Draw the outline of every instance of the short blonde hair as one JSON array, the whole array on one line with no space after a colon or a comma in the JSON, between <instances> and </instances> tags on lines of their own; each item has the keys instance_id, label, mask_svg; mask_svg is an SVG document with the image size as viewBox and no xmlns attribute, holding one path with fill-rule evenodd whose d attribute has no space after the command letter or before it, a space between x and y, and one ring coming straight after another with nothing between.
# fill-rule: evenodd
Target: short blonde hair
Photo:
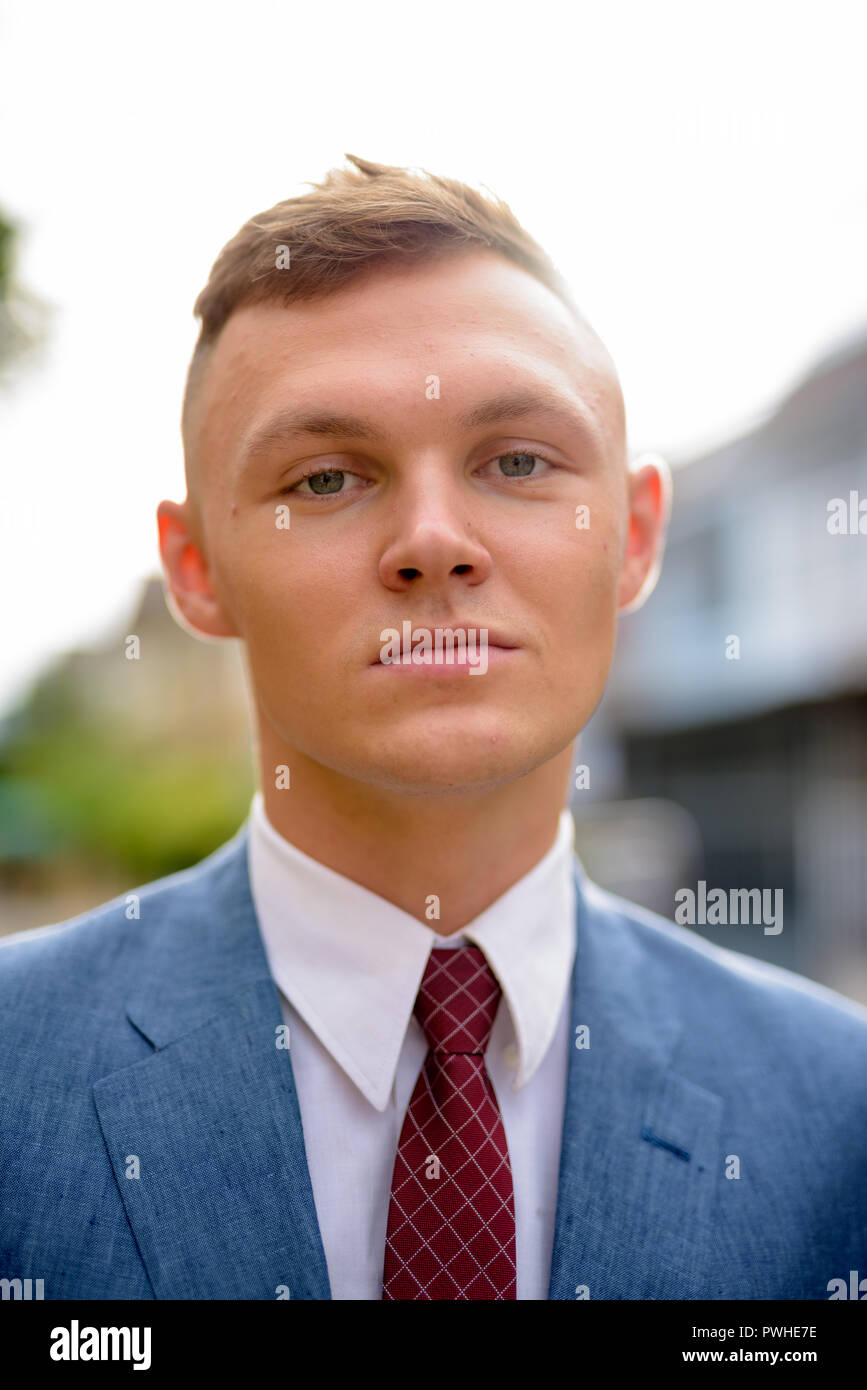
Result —
<instances>
[{"instance_id":1,"label":"short blonde hair","mask_svg":"<svg viewBox=\"0 0 867 1390\"><path fill-rule=\"evenodd\" d=\"M580 318L568 288L554 264L502 200L452 179L400 167L377 164L347 153L354 168L334 169L309 193L283 201L248 220L221 251L193 308L202 325L188 372L184 412L204 357L232 313L242 306L271 301L286 304L320 298L338 290L370 268L409 259L424 261L474 247L495 250L547 286Z\"/></svg>"}]
</instances>

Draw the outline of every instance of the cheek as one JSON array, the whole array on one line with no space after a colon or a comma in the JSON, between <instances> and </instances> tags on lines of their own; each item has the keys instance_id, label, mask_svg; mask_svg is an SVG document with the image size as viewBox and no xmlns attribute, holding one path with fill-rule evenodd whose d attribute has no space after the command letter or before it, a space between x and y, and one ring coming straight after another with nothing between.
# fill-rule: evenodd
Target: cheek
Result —
<instances>
[{"instance_id":1,"label":"cheek","mask_svg":"<svg viewBox=\"0 0 867 1390\"><path fill-rule=\"evenodd\" d=\"M241 635L262 662L279 664L289 652L297 659L307 647L324 650L328 632L352 619L353 600L358 587L348 581L356 566L340 547L312 546L290 530L272 529L267 523L235 528L222 540L219 579Z\"/></svg>"},{"instance_id":2,"label":"cheek","mask_svg":"<svg viewBox=\"0 0 867 1390\"><path fill-rule=\"evenodd\" d=\"M620 568L620 541L617 528L608 514L600 512L586 529L568 528L547 531L520 559L520 590L541 616L547 611L574 633L590 633L607 628L616 618L616 605Z\"/></svg>"}]
</instances>

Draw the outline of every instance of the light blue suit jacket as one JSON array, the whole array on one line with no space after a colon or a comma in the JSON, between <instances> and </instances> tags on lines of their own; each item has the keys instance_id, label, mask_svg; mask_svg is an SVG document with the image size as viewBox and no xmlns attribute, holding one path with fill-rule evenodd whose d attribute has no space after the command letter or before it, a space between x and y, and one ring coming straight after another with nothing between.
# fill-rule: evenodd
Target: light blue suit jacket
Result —
<instances>
[{"instance_id":1,"label":"light blue suit jacket","mask_svg":"<svg viewBox=\"0 0 867 1390\"><path fill-rule=\"evenodd\" d=\"M45 1299L256 1299L329 1299L330 1286L311 1188L290 1052L275 1046L281 1011L261 941L249 885L246 827L200 865L140 889L140 919L128 919L122 897L50 933L19 934L0 947L0 1278L43 1279ZM576 861L577 953L572 984L571 1030L589 1027L589 1047L570 1049L549 1299L827 1299L829 1280L867 1273L867 1012L793 975L711 947L691 932L598 889Z\"/></svg>"}]
</instances>

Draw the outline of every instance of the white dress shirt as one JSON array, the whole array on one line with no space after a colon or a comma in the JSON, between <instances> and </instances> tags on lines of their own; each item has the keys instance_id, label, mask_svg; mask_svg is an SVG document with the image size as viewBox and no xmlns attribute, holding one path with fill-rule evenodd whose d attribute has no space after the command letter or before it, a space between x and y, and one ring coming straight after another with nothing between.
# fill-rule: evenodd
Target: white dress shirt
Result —
<instances>
[{"instance_id":1,"label":"white dress shirt","mask_svg":"<svg viewBox=\"0 0 867 1390\"><path fill-rule=\"evenodd\" d=\"M249 848L251 890L269 967L279 991L302 1122L305 1148L333 1299L381 1300L386 1230L395 1155L406 1111L428 1049L413 1009L431 948L474 944L481 949L504 990L484 1059L503 1117L514 1182L518 1300L546 1300L551 1263L570 1036L570 983L576 943L573 871L574 823L564 809L553 848L521 879L455 936L440 937L424 922L305 854L279 834L268 819L260 791L251 806Z\"/></svg>"}]
</instances>

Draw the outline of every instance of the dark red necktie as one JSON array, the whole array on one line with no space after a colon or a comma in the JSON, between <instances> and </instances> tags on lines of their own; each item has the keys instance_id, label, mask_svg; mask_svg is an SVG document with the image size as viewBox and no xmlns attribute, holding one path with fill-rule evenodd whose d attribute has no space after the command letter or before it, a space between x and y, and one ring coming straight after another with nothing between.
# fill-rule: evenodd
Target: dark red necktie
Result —
<instances>
[{"instance_id":1,"label":"dark red necktie","mask_svg":"<svg viewBox=\"0 0 867 1390\"><path fill-rule=\"evenodd\" d=\"M502 1117L484 1059L502 990L479 947L432 948L414 1010L430 1047L408 1106L397 1150L388 1216L383 1282L384 1300L516 1300L516 1249L513 1180Z\"/></svg>"}]
</instances>

